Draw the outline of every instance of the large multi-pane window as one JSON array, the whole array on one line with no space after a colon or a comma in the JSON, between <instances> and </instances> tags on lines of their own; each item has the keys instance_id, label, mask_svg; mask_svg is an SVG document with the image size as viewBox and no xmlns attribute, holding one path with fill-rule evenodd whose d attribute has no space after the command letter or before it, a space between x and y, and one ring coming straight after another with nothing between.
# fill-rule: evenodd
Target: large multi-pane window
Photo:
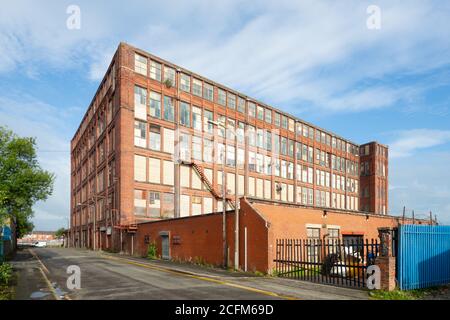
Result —
<instances>
[{"instance_id":1,"label":"large multi-pane window","mask_svg":"<svg viewBox=\"0 0 450 320\"><path fill-rule=\"evenodd\" d=\"M233 109L233 110L236 109L236 96L233 94L228 93L227 102L228 108Z\"/></svg>"},{"instance_id":2,"label":"large multi-pane window","mask_svg":"<svg viewBox=\"0 0 450 320\"><path fill-rule=\"evenodd\" d=\"M233 146L228 145L227 148L226 165L229 166L235 166L235 147Z\"/></svg>"},{"instance_id":3,"label":"large multi-pane window","mask_svg":"<svg viewBox=\"0 0 450 320\"><path fill-rule=\"evenodd\" d=\"M214 145L213 140L211 140L206 138L205 137L203 141L204 145L203 154L203 159L205 162L212 163L214 154L213 156Z\"/></svg>"},{"instance_id":4,"label":"large multi-pane window","mask_svg":"<svg viewBox=\"0 0 450 320\"><path fill-rule=\"evenodd\" d=\"M279 127L281 123L281 115L279 113L275 112L274 121L275 126L278 126Z\"/></svg>"},{"instance_id":5,"label":"large multi-pane window","mask_svg":"<svg viewBox=\"0 0 450 320\"><path fill-rule=\"evenodd\" d=\"M192 157L193 159L201 161L202 159L202 138L197 136L193 136L192 139Z\"/></svg>"},{"instance_id":6,"label":"large multi-pane window","mask_svg":"<svg viewBox=\"0 0 450 320\"><path fill-rule=\"evenodd\" d=\"M134 157L134 180L143 182L147 180L147 173L146 168L147 170L146 163L146 158L147 157L136 155Z\"/></svg>"},{"instance_id":7,"label":"large multi-pane window","mask_svg":"<svg viewBox=\"0 0 450 320\"><path fill-rule=\"evenodd\" d=\"M245 130L245 124L242 122L238 122L238 126L236 130L236 134L238 143L244 143L245 138L244 134Z\"/></svg>"},{"instance_id":8,"label":"large multi-pane window","mask_svg":"<svg viewBox=\"0 0 450 320\"><path fill-rule=\"evenodd\" d=\"M190 92L190 76L183 73L181 73L180 78L181 76L180 83L180 89L186 92Z\"/></svg>"},{"instance_id":9,"label":"large multi-pane window","mask_svg":"<svg viewBox=\"0 0 450 320\"><path fill-rule=\"evenodd\" d=\"M247 131L248 140L248 144L251 146L255 146L256 144L255 131L255 127L251 126L248 126Z\"/></svg>"},{"instance_id":10,"label":"large multi-pane window","mask_svg":"<svg viewBox=\"0 0 450 320\"><path fill-rule=\"evenodd\" d=\"M173 122L174 120L174 108L173 99L172 97L164 96L164 120Z\"/></svg>"},{"instance_id":11,"label":"large multi-pane window","mask_svg":"<svg viewBox=\"0 0 450 320\"><path fill-rule=\"evenodd\" d=\"M146 148L147 147L146 132L146 123L141 121L135 121L134 130L134 142L135 146Z\"/></svg>"},{"instance_id":12,"label":"large multi-pane window","mask_svg":"<svg viewBox=\"0 0 450 320\"><path fill-rule=\"evenodd\" d=\"M202 95L202 81L197 79L193 78L192 85L192 93L197 96L201 97Z\"/></svg>"},{"instance_id":13,"label":"large multi-pane window","mask_svg":"<svg viewBox=\"0 0 450 320\"><path fill-rule=\"evenodd\" d=\"M151 191L147 194L149 194L149 204L148 215L151 217L160 217L161 202L160 201L160 193L158 192Z\"/></svg>"},{"instance_id":14,"label":"large multi-pane window","mask_svg":"<svg viewBox=\"0 0 450 320\"><path fill-rule=\"evenodd\" d=\"M193 106L192 109L192 126L195 130L202 131L202 123L201 110L199 107Z\"/></svg>"},{"instance_id":15,"label":"large multi-pane window","mask_svg":"<svg viewBox=\"0 0 450 320\"><path fill-rule=\"evenodd\" d=\"M204 124L204 131L208 133L213 133L213 123L211 123L213 120L213 112L206 109L203 110Z\"/></svg>"},{"instance_id":16,"label":"large multi-pane window","mask_svg":"<svg viewBox=\"0 0 450 320\"><path fill-rule=\"evenodd\" d=\"M219 105L225 106L226 104L226 92L224 90L220 89L218 89L218 101L217 101Z\"/></svg>"},{"instance_id":17,"label":"large multi-pane window","mask_svg":"<svg viewBox=\"0 0 450 320\"><path fill-rule=\"evenodd\" d=\"M160 184L161 182L161 160L156 158L149 158L149 182L151 183Z\"/></svg>"},{"instance_id":18,"label":"large multi-pane window","mask_svg":"<svg viewBox=\"0 0 450 320\"><path fill-rule=\"evenodd\" d=\"M265 111L265 121L268 123L272 123L272 110L266 108Z\"/></svg>"},{"instance_id":19,"label":"large multi-pane window","mask_svg":"<svg viewBox=\"0 0 450 320\"><path fill-rule=\"evenodd\" d=\"M258 128L257 131L257 146L264 149L265 147L264 134L264 130Z\"/></svg>"},{"instance_id":20,"label":"large multi-pane window","mask_svg":"<svg viewBox=\"0 0 450 320\"><path fill-rule=\"evenodd\" d=\"M134 190L134 213L137 215L146 215L146 204L145 191L143 190Z\"/></svg>"},{"instance_id":21,"label":"large multi-pane window","mask_svg":"<svg viewBox=\"0 0 450 320\"><path fill-rule=\"evenodd\" d=\"M251 117L255 118L256 116L256 105L252 102L248 102L248 115Z\"/></svg>"},{"instance_id":22,"label":"large multi-pane window","mask_svg":"<svg viewBox=\"0 0 450 320\"><path fill-rule=\"evenodd\" d=\"M135 71L143 75L147 76L147 58L136 53L135 56Z\"/></svg>"},{"instance_id":23,"label":"large multi-pane window","mask_svg":"<svg viewBox=\"0 0 450 320\"><path fill-rule=\"evenodd\" d=\"M167 85L174 86L176 82L175 77L175 70L172 68L165 66L164 67L164 81L166 84Z\"/></svg>"},{"instance_id":24,"label":"large multi-pane window","mask_svg":"<svg viewBox=\"0 0 450 320\"><path fill-rule=\"evenodd\" d=\"M180 102L180 124L187 127L190 127L190 105L184 102Z\"/></svg>"},{"instance_id":25,"label":"large multi-pane window","mask_svg":"<svg viewBox=\"0 0 450 320\"><path fill-rule=\"evenodd\" d=\"M245 113L245 100L243 98L239 97L238 96L237 107L238 112L243 113Z\"/></svg>"},{"instance_id":26,"label":"large multi-pane window","mask_svg":"<svg viewBox=\"0 0 450 320\"><path fill-rule=\"evenodd\" d=\"M257 108L257 119L260 120L264 120L264 109L263 107L258 105Z\"/></svg>"},{"instance_id":27,"label":"large multi-pane window","mask_svg":"<svg viewBox=\"0 0 450 320\"><path fill-rule=\"evenodd\" d=\"M155 92L150 92L150 116L157 118L161 118L161 95Z\"/></svg>"},{"instance_id":28,"label":"large multi-pane window","mask_svg":"<svg viewBox=\"0 0 450 320\"><path fill-rule=\"evenodd\" d=\"M134 90L134 99L135 117L137 118L146 120L147 116L146 105L147 97L147 93L146 89L135 85Z\"/></svg>"},{"instance_id":29,"label":"large multi-pane window","mask_svg":"<svg viewBox=\"0 0 450 320\"><path fill-rule=\"evenodd\" d=\"M161 81L161 64L155 61L151 61L150 64L150 78L155 79L153 80Z\"/></svg>"},{"instance_id":30,"label":"large multi-pane window","mask_svg":"<svg viewBox=\"0 0 450 320\"><path fill-rule=\"evenodd\" d=\"M281 127L285 129L288 129L288 119L287 117L283 115L281 118Z\"/></svg>"},{"instance_id":31,"label":"large multi-pane window","mask_svg":"<svg viewBox=\"0 0 450 320\"><path fill-rule=\"evenodd\" d=\"M213 101L214 99L214 95L213 86L211 84L205 83L204 82L203 91L203 98L208 99L206 100Z\"/></svg>"},{"instance_id":32,"label":"large multi-pane window","mask_svg":"<svg viewBox=\"0 0 450 320\"><path fill-rule=\"evenodd\" d=\"M181 159L186 161L190 161L191 159L191 151L190 140L190 136L189 134L181 133L180 134L179 138L180 138L179 142L180 158Z\"/></svg>"},{"instance_id":33,"label":"large multi-pane window","mask_svg":"<svg viewBox=\"0 0 450 320\"><path fill-rule=\"evenodd\" d=\"M170 193L163 193L162 198L162 207L161 218L173 218L174 216L174 194Z\"/></svg>"},{"instance_id":34,"label":"large multi-pane window","mask_svg":"<svg viewBox=\"0 0 450 320\"><path fill-rule=\"evenodd\" d=\"M149 148L153 150L160 151L161 149L161 135L160 130L161 130L160 126L154 125L150 125L149 136Z\"/></svg>"},{"instance_id":35,"label":"large multi-pane window","mask_svg":"<svg viewBox=\"0 0 450 320\"><path fill-rule=\"evenodd\" d=\"M281 154L283 155L287 155L287 138L285 137L281 137Z\"/></svg>"}]
</instances>

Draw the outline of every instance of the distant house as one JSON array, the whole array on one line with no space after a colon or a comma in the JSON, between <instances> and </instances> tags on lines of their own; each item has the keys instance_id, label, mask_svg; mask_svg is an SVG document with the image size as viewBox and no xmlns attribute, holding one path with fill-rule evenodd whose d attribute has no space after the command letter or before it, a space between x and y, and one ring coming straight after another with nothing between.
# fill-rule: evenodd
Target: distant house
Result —
<instances>
[{"instance_id":1,"label":"distant house","mask_svg":"<svg viewBox=\"0 0 450 320\"><path fill-rule=\"evenodd\" d=\"M20 239L18 239L18 243L23 244L29 243L33 243L37 241L43 241L47 242L48 241L55 240L56 236L54 231L34 231L25 235Z\"/></svg>"}]
</instances>

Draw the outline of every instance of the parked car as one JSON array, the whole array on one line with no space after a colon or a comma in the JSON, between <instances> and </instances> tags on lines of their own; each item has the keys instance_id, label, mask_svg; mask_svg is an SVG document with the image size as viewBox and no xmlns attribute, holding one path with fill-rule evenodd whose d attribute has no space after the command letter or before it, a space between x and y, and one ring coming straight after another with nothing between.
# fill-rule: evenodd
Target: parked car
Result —
<instances>
[{"instance_id":1,"label":"parked car","mask_svg":"<svg viewBox=\"0 0 450 320\"><path fill-rule=\"evenodd\" d=\"M43 241L38 241L34 243L34 247L38 247L42 248L47 246L47 243Z\"/></svg>"}]
</instances>

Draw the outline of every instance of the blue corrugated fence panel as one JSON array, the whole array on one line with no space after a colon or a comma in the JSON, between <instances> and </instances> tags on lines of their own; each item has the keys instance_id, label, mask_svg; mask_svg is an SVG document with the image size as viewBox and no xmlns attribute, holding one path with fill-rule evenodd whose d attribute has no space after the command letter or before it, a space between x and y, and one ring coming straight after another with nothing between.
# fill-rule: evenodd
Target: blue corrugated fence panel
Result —
<instances>
[{"instance_id":1,"label":"blue corrugated fence panel","mask_svg":"<svg viewBox=\"0 0 450 320\"><path fill-rule=\"evenodd\" d=\"M423 288L450 283L450 226L403 225L399 227L399 247L397 259L397 279L399 283L400 289L405 290Z\"/></svg>"}]
</instances>

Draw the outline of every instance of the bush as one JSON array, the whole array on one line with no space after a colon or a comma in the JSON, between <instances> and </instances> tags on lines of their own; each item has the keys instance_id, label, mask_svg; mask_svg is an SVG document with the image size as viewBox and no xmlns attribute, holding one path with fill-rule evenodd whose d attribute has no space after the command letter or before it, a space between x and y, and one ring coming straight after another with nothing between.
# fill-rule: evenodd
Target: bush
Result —
<instances>
[{"instance_id":1,"label":"bush","mask_svg":"<svg viewBox=\"0 0 450 320\"><path fill-rule=\"evenodd\" d=\"M156 259L157 257L157 250L155 242L152 243L148 245L147 254L147 258L150 259Z\"/></svg>"},{"instance_id":2,"label":"bush","mask_svg":"<svg viewBox=\"0 0 450 320\"><path fill-rule=\"evenodd\" d=\"M8 285L8 284L12 277L13 272L12 270L12 266L8 263L1 263L0 266L0 285Z\"/></svg>"}]
</instances>

